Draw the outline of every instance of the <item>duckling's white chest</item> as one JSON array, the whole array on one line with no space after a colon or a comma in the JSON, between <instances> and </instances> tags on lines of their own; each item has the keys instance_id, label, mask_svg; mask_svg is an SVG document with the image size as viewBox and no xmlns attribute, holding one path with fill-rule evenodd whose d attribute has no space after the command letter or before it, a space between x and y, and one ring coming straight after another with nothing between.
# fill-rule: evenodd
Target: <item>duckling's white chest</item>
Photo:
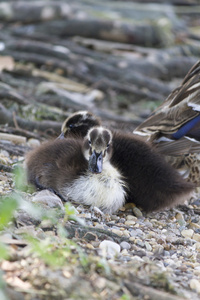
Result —
<instances>
[{"instance_id":1,"label":"duckling's white chest","mask_svg":"<svg viewBox=\"0 0 200 300\"><path fill-rule=\"evenodd\" d=\"M107 213L113 213L123 206L125 199L126 194L125 189L125 184L121 177L119 172L108 162L106 162L103 167L102 173L97 174L93 174L89 171L84 175L81 176L77 179L69 186L62 188L61 193L65 198L68 198L75 202L99 207L103 211Z\"/></svg>"}]
</instances>

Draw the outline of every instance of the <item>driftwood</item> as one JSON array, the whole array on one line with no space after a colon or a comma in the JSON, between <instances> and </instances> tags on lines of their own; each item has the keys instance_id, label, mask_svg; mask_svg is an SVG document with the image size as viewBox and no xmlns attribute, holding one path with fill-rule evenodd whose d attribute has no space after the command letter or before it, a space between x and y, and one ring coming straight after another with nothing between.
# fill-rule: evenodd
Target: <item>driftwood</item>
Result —
<instances>
[{"instance_id":1,"label":"driftwood","mask_svg":"<svg viewBox=\"0 0 200 300\"><path fill-rule=\"evenodd\" d=\"M150 49L146 49L146 52L142 53L140 58L123 58L127 51L133 51L133 54L140 49L129 46L119 48L119 44L114 44L110 55L96 52L96 56L90 57L91 50L84 49L84 53L80 51L80 46L74 47L71 50L68 45L60 47L48 43L40 42L34 42L26 40L19 41L14 40L5 43L4 53L11 55L16 60L35 63L36 65L40 66L45 64L50 70L57 68L63 70L64 74L68 76L72 76L89 84L94 84L103 78L105 82L111 79L115 81L114 88L122 92L127 91L127 94L137 95L141 93L141 97L145 96L143 92L138 90L143 86L151 92L157 92L158 96L149 95L149 98L155 100L163 95L167 96L171 90L166 84L162 83L160 79L168 80L174 77L181 77L197 60L193 57L180 57L180 54L184 52L193 55L200 55L200 48L197 44L193 50L191 43L186 46L171 48L167 50L158 50L150 51ZM87 44L83 42L82 44L88 47L100 47L106 51L110 43L100 42L94 40L88 41ZM111 84L106 85L104 82L104 88L107 90ZM113 56L116 50L118 51L117 55ZM127 83L130 87L131 91L126 86ZM81 43L80 38L76 42ZM149 60L143 60L149 56ZM165 71L170 69L170 73ZM154 63L151 62L153 57ZM131 90L131 85L133 86Z\"/></svg>"},{"instance_id":2,"label":"driftwood","mask_svg":"<svg viewBox=\"0 0 200 300\"><path fill-rule=\"evenodd\" d=\"M5 133L7 133L17 135L22 135L24 137L29 138L40 139L40 135L36 134L38 133L31 132L21 128L17 128L5 126L5 127L0 128L0 132Z\"/></svg>"},{"instance_id":3,"label":"driftwood","mask_svg":"<svg viewBox=\"0 0 200 300\"><path fill-rule=\"evenodd\" d=\"M26 142L26 138L22 136L10 134L4 133L0 133L0 140L5 140L10 141L17 144L25 144Z\"/></svg>"},{"instance_id":4,"label":"driftwood","mask_svg":"<svg viewBox=\"0 0 200 300\"><path fill-rule=\"evenodd\" d=\"M0 124L7 124L10 126L15 126L15 122L17 122L18 126L24 129L25 128L30 131L36 130L40 132L42 135L46 133L47 135L47 133L51 134L56 135L60 132L61 125L62 123L47 121L40 121L42 122L36 121L32 121L23 119L17 116L15 117L15 121L11 112L2 105L0 103Z\"/></svg>"},{"instance_id":5,"label":"driftwood","mask_svg":"<svg viewBox=\"0 0 200 300\"><path fill-rule=\"evenodd\" d=\"M14 145L11 143L7 143L0 141L0 149L3 150L7 151L10 155L23 156L24 156L26 152L30 150L30 147L19 145ZM2 169L5 167L6 169L7 167L8 166L1 165ZM8 169L7 172L10 172L10 169Z\"/></svg>"},{"instance_id":6,"label":"driftwood","mask_svg":"<svg viewBox=\"0 0 200 300\"><path fill-rule=\"evenodd\" d=\"M13 2L1 1L0 8L1 21L16 22L29 22L33 21L34 22L65 17L69 16L72 12L70 7L68 4L64 3L64 1L59 3L53 2L40 1L38 2L26 1L26 5L23 1L17 1L17 3Z\"/></svg>"},{"instance_id":7,"label":"driftwood","mask_svg":"<svg viewBox=\"0 0 200 300\"><path fill-rule=\"evenodd\" d=\"M68 236L70 238L83 238L89 241L98 239L101 240L110 240L115 241L119 243L123 241L128 241L128 239L124 237L120 237L116 234L108 230L104 230L102 229L84 226L82 226L75 224L69 224L69 223L65 225L65 229L67 230Z\"/></svg>"},{"instance_id":8,"label":"driftwood","mask_svg":"<svg viewBox=\"0 0 200 300\"><path fill-rule=\"evenodd\" d=\"M168 292L158 290L154 288L143 285L143 284L132 281L125 281L125 285L130 291L132 295L146 298L150 300L183 300L183 298L178 296L167 293Z\"/></svg>"},{"instance_id":9,"label":"driftwood","mask_svg":"<svg viewBox=\"0 0 200 300\"><path fill-rule=\"evenodd\" d=\"M161 98L163 94L166 96L170 93L170 88L159 80L148 77L152 75L148 70L148 64L145 71L144 62L138 65L137 61L134 66L133 61L129 66L129 61L124 62L126 67L120 67L121 58L116 58L114 62L112 57L107 57L106 61L101 61L90 58L86 56L84 60L82 56L69 53L62 53L64 52L54 47L50 51L51 45L39 42L35 43L28 41L22 41L20 44L16 42L5 44L5 52L10 55L16 60L22 60L25 62L32 62L39 66L46 64L51 69L59 68L68 76L73 76L82 81L90 84L94 84L97 89L99 84L102 90L107 91L110 87L121 92L131 95L135 95L135 100L149 97L149 99L156 100ZM152 92L152 95L139 89L144 86L148 90ZM189 60L190 65L192 65L193 61ZM180 62L179 66L181 67L182 63ZM159 73L160 67L157 67ZM143 73L147 72L148 76ZM151 69L149 64L149 70ZM140 68L141 72L138 72Z\"/></svg>"},{"instance_id":10,"label":"driftwood","mask_svg":"<svg viewBox=\"0 0 200 300\"><path fill-rule=\"evenodd\" d=\"M70 20L59 20L49 21L42 25L32 25L32 31L30 35L29 28L25 26L15 30L15 34L32 37L37 36L41 38L46 36L49 31L55 36L63 38L75 36L80 36L88 38L94 38L125 43L133 43L137 45L150 46L165 46L168 42L164 32L162 34L162 29L154 25L149 24L135 25L129 25L125 23L101 20L87 20L72 19ZM143 34L145 31L145 35Z\"/></svg>"}]
</instances>

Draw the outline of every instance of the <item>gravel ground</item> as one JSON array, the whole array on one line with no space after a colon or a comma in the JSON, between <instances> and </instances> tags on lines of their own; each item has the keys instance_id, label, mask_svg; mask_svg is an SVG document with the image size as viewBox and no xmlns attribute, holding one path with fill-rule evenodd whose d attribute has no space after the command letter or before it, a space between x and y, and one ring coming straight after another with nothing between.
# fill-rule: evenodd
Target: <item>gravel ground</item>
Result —
<instances>
[{"instance_id":1,"label":"gravel ground","mask_svg":"<svg viewBox=\"0 0 200 300\"><path fill-rule=\"evenodd\" d=\"M133 205L122 208L116 215L104 215L97 209L75 204L73 206L76 211L77 220L63 218L64 214L64 206L58 197L48 191L32 193L20 192L21 197L25 199L25 203L36 203L41 212L46 211L50 214L55 211L60 213L56 224L48 220L44 220L38 215L32 215L27 207L23 204L15 215L15 225L11 226L2 233L1 239L10 250L11 255L9 259L2 262L1 267L4 272L3 277L7 284L7 292L12 299L51 299L88 299L199 299L200 291L200 209L198 200L186 205L156 213L145 214ZM61 266L52 267L41 256L31 251L30 245L24 238L24 233L28 233L42 243L48 240L55 245L62 245L63 240L58 233L58 228L61 223L68 231L68 241L75 242L87 258L87 269L77 258L76 246L70 245L71 254L69 258L65 252L66 262ZM9 194L14 188L13 177L11 173L2 171L0 175L0 184L1 194ZM1 164L7 166L23 159L23 156L12 156L3 149L0 153Z\"/></svg>"}]
</instances>

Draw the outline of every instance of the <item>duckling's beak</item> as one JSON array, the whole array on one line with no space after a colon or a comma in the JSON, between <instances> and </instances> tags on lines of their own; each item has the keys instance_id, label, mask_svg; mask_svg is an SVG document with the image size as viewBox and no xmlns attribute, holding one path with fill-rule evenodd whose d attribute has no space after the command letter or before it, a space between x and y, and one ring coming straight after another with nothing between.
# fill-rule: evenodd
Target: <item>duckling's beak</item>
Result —
<instances>
[{"instance_id":1,"label":"duckling's beak","mask_svg":"<svg viewBox=\"0 0 200 300\"><path fill-rule=\"evenodd\" d=\"M59 139L64 139L64 136L65 134L62 130L61 134L56 138Z\"/></svg>"},{"instance_id":2,"label":"duckling's beak","mask_svg":"<svg viewBox=\"0 0 200 300\"><path fill-rule=\"evenodd\" d=\"M93 173L101 173L102 171L103 163L103 159L102 152L98 153L94 150L92 153L92 154L89 159L89 171L91 171Z\"/></svg>"}]
</instances>

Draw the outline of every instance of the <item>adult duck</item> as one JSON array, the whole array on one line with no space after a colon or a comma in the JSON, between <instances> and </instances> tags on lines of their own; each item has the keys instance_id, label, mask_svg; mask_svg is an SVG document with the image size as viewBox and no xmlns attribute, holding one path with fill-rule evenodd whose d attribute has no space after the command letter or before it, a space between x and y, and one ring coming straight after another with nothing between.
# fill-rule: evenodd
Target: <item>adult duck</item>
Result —
<instances>
[{"instance_id":1,"label":"adult duck","mask_svg":"<svg viewBox=\"0 0 200 300\"><path fill-rule=\"evenodd\" d=\"M134 134L138 134L150 142L157 150L159 152L164 155L167 160L185 176L188 180L200 185L200 60L190 70L179 87L172 92L160 107L158 107L154 113L134 130Z\"/></svg>"}]
</instances>

